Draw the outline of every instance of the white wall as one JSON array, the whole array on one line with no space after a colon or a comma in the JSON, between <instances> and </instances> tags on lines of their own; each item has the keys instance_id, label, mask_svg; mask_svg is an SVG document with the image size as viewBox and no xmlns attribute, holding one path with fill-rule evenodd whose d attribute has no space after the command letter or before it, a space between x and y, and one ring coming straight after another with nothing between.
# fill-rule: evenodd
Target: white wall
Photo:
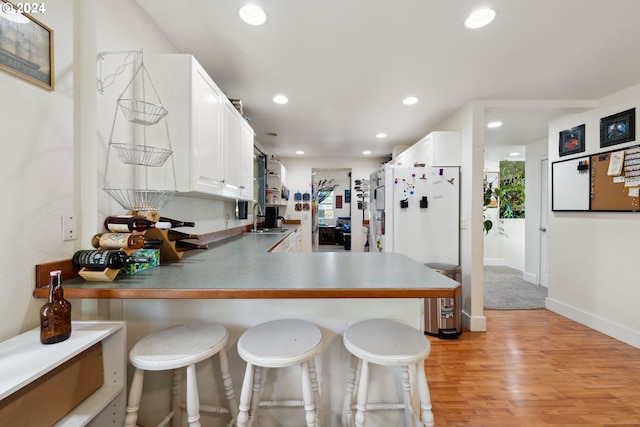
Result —
<instances>
[{"instance_id":1,"label":"white wall","mask_svg":"<svg viewBox=\"0 0 640 427\"><path fill-rule=\"evenodd\" d=\"M460 229L460 262L462 277L462 324L472 331L486 331L486 319L483 313L483 225L482 208L483 204L484 134L484 105L479 102L471 102L436 126L430 131L459 131L461 135L461 156L460 217L468 224L467 229Z\"/></svg>"},{"instance_id":2,"label":"white wall","mask_svg":"<svg viewBox=\"0 0 640 427\"><path fill-rule=\"evenodd\" d=\"M338 158L316 159L294 158L282 158L281 161L287 170L287 185L292 195L296 192L307 192L311 193L312 169L317 168L333 169L338 168L350 168L352 172L352 204L351 225L352 229L351 252L363 252L366 237L364 234L362 224L363 220L362 211L357 209L355 186L355 180L362 179L369 179L369 175L376 170L384 159L375 158L365 159L350 159ZM300 220L303 232L302 251L312 252L311 234L312 230L311 211L295 211L295 202L291 196L287 207L279 212L287 219Z\"/></svg>"},{"instance_id":3,"label":"white wall","mask_svg":"<svg viewBox=\"0 0 640 427\"><path fill-rule=\"evenodd\" d=\"M75 212L79 203L76 193L77 183L75 152L78 142L74 135L77 129L78 119L76 80L78 70L74 60L74 2L61 1L54 4L47 4L46 13L38 16L38 20L53 30L55 35L54 69L55 90L51 92L0 70L0 92L2 96L0 107L1 140L0 147L0 180L3 184L0 214L5 236L0 242L0 270L2 274L0 312L4 314L0 327L0 341L39 325L39 308L45 301L33 299L34 279L34 265L71 257L76 242L62 242L61 219L62 214Z\"/></svg>"},{"instance_id":4,"label":"white wall","mask_svg":"<svg viewBox=\"0 0 640 427\"><path fill-rule=\"evenodd\" d=\"M548 308L565 316L640 348L640 312L637 305L640 298L637 264L640 257L640 246L635 243L640 241L639 213L573 212L551 212L549 216L548 236L549 250L549 295L546 303ZM573 157L637 145L637 141L603 149L599 148L599 120L603 117L632 108L640 107L640 84L600 100L598 108L586 113L560 117L550 122L548 143L550 164L558 159L558 135L560 131L586 123L586 152Z\"/></svg>"}]
</instances>

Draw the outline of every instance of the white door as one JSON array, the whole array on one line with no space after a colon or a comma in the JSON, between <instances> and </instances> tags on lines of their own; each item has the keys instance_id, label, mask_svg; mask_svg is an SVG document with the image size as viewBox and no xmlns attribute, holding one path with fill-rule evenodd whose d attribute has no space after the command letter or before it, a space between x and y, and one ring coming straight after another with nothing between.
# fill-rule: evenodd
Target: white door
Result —
<instances>
[{"instance_id":1,"label":"white door","mask_svg":"<svg viewBox=\"0 0 640 427\"><path fill-rule=\"evenodd\" d=\"M549 182L548 177L548 159L544 159L541 161L540 172L540 223L539 230L540 240L539 263L539 268L538 281L540 286L548 287L548 241L547 243L548 211Z\"/></svg>"}]
</instances>

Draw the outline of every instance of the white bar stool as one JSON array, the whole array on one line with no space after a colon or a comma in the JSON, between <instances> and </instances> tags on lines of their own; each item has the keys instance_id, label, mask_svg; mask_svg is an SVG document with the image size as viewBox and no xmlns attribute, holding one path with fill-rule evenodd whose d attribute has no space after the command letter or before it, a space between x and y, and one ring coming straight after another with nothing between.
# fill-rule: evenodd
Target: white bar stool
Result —
<instances>
[{"instance_id":1,"label":"white bar stool","mask_svg":"<svg viewBox=\"0 0 640 427\"><path fill-rule=\"evenodd\" d=\"M237 343L238 353L247 363L240 399L239 411L237 419L237 427L249 427L253 422L255 413L258 407L304 407L306 412L305 417L307 427L315 427L319 425L320 412L318 406L320 402L314 358L320 350L322 341L322 332L314 325L303 320L284 319L263 323L250 328L242 334ZM301 368L302 386L302 400L260 401L265 368L281 368L294 366L299 364Z\"/></svg>"},{"instance_id":2,"label":"white bar stool","mask_svg":"<svg viewBox=\"0 0 640 427\"><path fill-rule=\"evenodd\" d=\"M227 426L232 426L237 414L235 398L225 346L229 340L227 330L219 324L194 322L175 326L149 334L136 343L129 354L130 363L136 368L130 389L124 427L132 427L136 425L143 384L144 371L156 371L173 370L171 412L160 422L159 426L165 426L171 421L173 427L180 427L182 368L186 368L187 377L186 388L186 401L187 419L189 427L200 427L200 411L221 414L230 414L231 418ZM196 364L215 355L218 354L222 379L229 407L200 406L196 376Z\"/></svg>"},{"instance_id":3,"label":"white bar stool","mask_svg":"<svg viewBox=\"0 0 640 427\"><path fill-rule=\"evenodd\" d=\"M359 371L355 420L355 426L364 427L367 411L384 410L404 410L405 426L434 426L434 421L424 366L424 361L430 353L430 344L422 332L403 324L391 320L381 319L374 319L358 322L348 327L343 334L343 341L346 348L352 355L352 359L347 384L347 390L343 413L343 426L353 426L354 391L357 373L353 358L358 358L357 363ZM369 363L385 366L400 367L403 392L403 402L393 403L368 403L369 371ZM415 366L417 388L420 402L421 418L416 414L412 404L412 391L409 367Z\"/></svg>"}]
</instances>

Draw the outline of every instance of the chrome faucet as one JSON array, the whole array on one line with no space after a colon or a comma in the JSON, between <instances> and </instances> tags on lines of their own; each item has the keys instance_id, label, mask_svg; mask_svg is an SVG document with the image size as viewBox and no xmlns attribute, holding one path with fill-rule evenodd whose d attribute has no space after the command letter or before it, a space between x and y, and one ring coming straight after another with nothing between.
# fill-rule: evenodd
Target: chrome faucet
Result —
<instances>
[{"instance_id":1,"label":"chrome faucet","mask_svg":"<svg viewBox=\"0 0 640 427\"><path fill-rule=\"evenodd\" d=\"M257 232L257 220L258 216L260 216L264 217L264 213L263 212L260 204L259 203L255 203L253 207L253 232ZM256 215L255 208L258 207L259 213L261 215Z\"/></svg>"}]
</instances>

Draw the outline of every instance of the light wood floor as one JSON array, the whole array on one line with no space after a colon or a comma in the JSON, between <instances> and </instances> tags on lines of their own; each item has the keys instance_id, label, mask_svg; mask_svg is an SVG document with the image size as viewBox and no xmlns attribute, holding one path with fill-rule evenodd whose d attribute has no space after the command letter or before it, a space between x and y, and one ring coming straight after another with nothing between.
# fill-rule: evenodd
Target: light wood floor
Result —
<instances>
[{"instance_id":1,"label":"light wood floor","mask_svg":"<svg viewBox=\"0 0 640 427\"><path fill-rule=\"evenodd\" d=\"M441 340L429 336L432 346L431 353L425 364L431 395L436 426L536 426L640 426L640 350L599 333L547 310L485 311L488 332L465 332L456 340Z\"/></svg>"}]
</instances>

